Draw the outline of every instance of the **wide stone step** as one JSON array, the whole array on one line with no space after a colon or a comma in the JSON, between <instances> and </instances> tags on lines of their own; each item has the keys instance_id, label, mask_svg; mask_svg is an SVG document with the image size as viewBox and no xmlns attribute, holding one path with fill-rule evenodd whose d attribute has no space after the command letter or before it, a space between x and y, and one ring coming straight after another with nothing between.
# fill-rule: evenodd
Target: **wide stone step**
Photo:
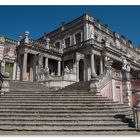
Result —
<instances>
[{"instance_id":1,"label":"wide stone step","mask_svg":"<svg viewBox=\"0 0 140 140\"><path fill-rule=\"evenodd\" d=\"M1 122L0 123L0 127L1 125L5 125L10 126L8 125L17 126L88 126L86 127L91 126L113 126L111 125L116 126L128 126L128 124L126 123L124 123L120 121L116 122L117 121L97 121L99 122L91 121L62 121L64 122L60 121L3 121Z\"/></svg>"},{"instance_id":2,"label":"wide stone step","mask_svg":"<svg viewBox=\"0 0 140 140\"><path fill-rule=\"evenodd\" d=\"M17 104L21 103L22 105L22 103L26 104L27 103L28 104L29 103L33 104L31 103L40 104L44 103L47 104L68 104L72 103L75 104L73 103L78 104L90 104L88 105L97 103L104 104L108 104L109 103L116 104L114 103L118 104L118 102L115 102L111 101L113 102L109 101L101 101L103 100L99 101L95 100L94 102L94 100L88 101L89 100L85 101L86 100L78 101L72 101L74 100L70 101L60 101L56 100L50 101L51 100L47 101L46 99L44 100L39 100L41 101L35 100L30 101L32 100L21 100L23 99L19 100L19 99L14 100L10 100L6 99L8 100L0 100L0 104L5 103L9 104L12 103L16 104L17 102Z\"/></svg>"},{"instance_id":3,"label":"wide stone step","mask_svg":"<svg viewBox=\"0 0 140 140\"><path fill-rule=\"evenodd\" d=\"M104 113L60 113L62 114L58 113L46 113L48 114L44 113L40 113L36 112L37 113L32 113L28 112L30 113L16 112L17 113L13 112L8 112L6 113L1 113L1 117L9 118L10 117L15 117L15 118L19 117L23 118L28 117L32 118L33 117L41 118L56 117L63 117L67 118L76 117L76 118L83 117L81 118L85 117L83 118L92 117L92 118L96 117L100 118L105 117L111 117L115 118L113 117L121 118L125 116L126 115L131 117L132 115L131 111L130 113L128 112L125 114L107 113L102 112Z\"/></svg>"},{"instance_id":4,"label":"wide stone step","mask_svg":"<svg viewBox=\"0 0 140 140\"><path fill-rule=\"evenodd\" d=\"M47 93L44 92L40 93L41 92L37 93L32 93L28 92L30 93L21 93L23 94L19 93L21 94L17 93L6 93L6 94L1 97L3 97L10 96L8 97L13 96L11 97L16 96L20 96L18 97L25 96L29 96L27 97L32 96L61 96L70 97L68 96L78 97L82 96L85 97L89 97L87 96L98 98L107 98L102 96L90 94L84 93L78 93L80 94L76 93L72 94L74 93L65 93L67 94L63 93L53 93L47 92L49 93L45 92Z\"/></svg>"},{"instance_id":5,"label":"wide stone step","mask_svg":"<svg viewBox=\"0 0 140 140\"><path fill-rule=\"evenodd\" d=\"M17 95L11 94L13 95L4 95L3 98L23 98L27 97L28 98L45 98L43 97L48 98L93 98L100 99L109 100L107 98L103 97L96 96L90 95L63 95L65 94L61 95L62 94L58 95L54 95L52 94L50 95L46 94L42 95L38 94L39 95L30 95L32 94L28 95L30 94L26 95Z\"/></svg>"},{"instance_id":6,"label":"wide stone step","mask_svg":"<svg viewBox=\"0 0 140 140\"><path fill-rule=\"evenodd\" d=\"M80 109L81 110L77 109L65 109L61 110L60 108L60 110L56 109L37 109L33 110L23 109L17 110L19 109L0 109L1 116L2 114L3 113L51 113L55 114L59 113L64 114L62 113L67 113L71 114L72 113L76 114L79 113L83 114L84 112L84 114L87 113L109 113L107 114L112 113L125 114L125 113L127 114L129 112L129 110L118 109L112 110L107 111L109 110L94 110L90 109L92 110L88 110ZM130 109L130 113L131 111Z\"/></svg>"},{"instance_id":7,"label":"wide stone step","mask_svg":"<svg viewBox=\"0 0 140 140\"><path fill-rule=\"evenodd\" d=\"M87 90L67 90L67 91L62 91L62 90L61 91L60 90L44 90L43 88L42 90L38 91L33 90L33 91L30 91L31 90L25 89L24 90L22 89L21 91L20 89L16 89L16 90L10 90L10 93L19 93L19 94L23 92L23 93L28 93L31 92L32 94L34 91L35 93L39 93L40 92L41 93L41 92L47 92L47 93L50 92L50 93L65 93L65 94L68 93L69 94L69 93L76 93L77 95L78 93L88 93L88 94L95 94L88 91ZM25 91L24 91L25 90Z\"/></svg>"},{"instance_id":8,"label":"wide stone step","mask_svg":"<svg viewBox=\"0 0 140 140\"><path fill-rule=\"evenodd\" d=\"M20 130L16 131L0 131L0 135L17 135L18 132L18 135L69 135L67 136L72 135L78 135L76 136L80 135L78 136L85 135L83 136L87 135L90 136L88 135L94 136L92 135L98 136L103 135L101 136L108 135L122 135L120 136L125 135L123 136L131 135L135 136L138 135L136 136L140 135L140 134L137 130L136 132L136 129L120 129L116 130L93 130L87 131L81 130L75 131L77 130L71 131L73 130L65 131L67 130L63 131L59 130L61 131L56 130L58 131L42 131L44 130L40 131L39 130L37 131L21 131L23 130L19 131Z\"/></svg>"},{"instance_id":9,"label":"wide stone step","mask_svg":"<svg viewBox=\"0 0 140 140\"><path fill-rule=\"evenodd\" d=\"M113 103L115 104L110 103L102 104L103 103L99 103L87 104L89 103L83 104L81 103L77 104L79 103L75 104L77 103L72 104L68 103L70 104L58 103L54 103L50 104L46 103L29 103L31 102L27 103L21 103L17 102L19 103L14 102L16 103L12 103L6 102L8 103L0 103L0 107L2 108L11 106L12 107L16 107L14 106L19 107L36 107L40 106L41 107L45 106L50 107L56 107L54 106L61 107L68 107L66 106L73 107L103 107L101 106L108 107L122 107L131 108L127 106L128 105Z\"/></svg>"},{"instance_id":10,"label":"wide stone step","mask_svg":"<svg viewBox=\"0 0 140 140\"><path fill-rule=\"evenodd\" d=\"M49 101L47 100L52 101L56 101L54 100L61 101L111 101L108 99L100 98L96 98L92 97L94 98L82 97L77 98L73 97L68 98L66 97L45 97L47 98L43 97L39 97L41 96L35 97L30 97L24 96L26 97L19 97L21 98L17 97L11 97L13 96L9 97L6 97L0 98L0 100L44 100Z\"/></svg>"},{"instance_id":11,"label":"wide stone step","mask_svg":"<svg viewBox=\"0 0 140 140\"><path fill-rule=\"evenodd\" d=\"M15 116L17 117L5 116L7 117L3 116L4 117L0 116L0 121L24 121L22 122L27 121L27 122L30 121L50 121L48 122L55 121L62 121L60 122L67 121L93 121L93 122L97 121L95 122L100 121L119 121L122 119L120 118L115 118L111 116L103 116L95 117L97 116L93 117L95 116L90 117L86 116L88 117L77 117L79 116L75 117L69 117L65 116L67 117L61 116L62 117L57 116L59 117L54 116L50 117L49 116L45 116L40 118L40 117L35 116L29 117L31 116L27 117L25 116L21 117Z\"/></svg>"},{"instance_id":12,"label":"wide stone step","mask_svg":"<svg viewBox=\"0 0 140 140\"><path fill-rule=\"evenodd\" d=\"M8 110L6 109L15 110L20 110L18 109L22 110L20 109L25 110L90 110L88 111L93 110L98 110L96 111L101 110L123 110L127 111L131 110L132 112L132 109L128 107L123 107L123 106L118 108L118 106L107 106L109 107L102 106L98 107L100 106L80 106L82 107L76 106L64 106L66 107L62 106L49 106L45 105L47 106L7 106L3 107L5 106L0 106L0 110L4 110L2 109Z\"/></svg>"},{"instance_id":13,"label":"wide stone step","mask_svg":"<svg viewBox=\"0 0 140 140\"><path fill-rule=\"evenodd\" d=\"M87 131L112 131L110 130L115 131L121 131L125 130L129 131L132 130L132 131L136 129L132 128L127 127L129 126L118 126L120 125L112 126L87 126L88 125L84 126L9 126L1 125L0 130L1 131L7 131L5 130L10 131L84 131L82 130Z\"/></svg>"}]
</instances>

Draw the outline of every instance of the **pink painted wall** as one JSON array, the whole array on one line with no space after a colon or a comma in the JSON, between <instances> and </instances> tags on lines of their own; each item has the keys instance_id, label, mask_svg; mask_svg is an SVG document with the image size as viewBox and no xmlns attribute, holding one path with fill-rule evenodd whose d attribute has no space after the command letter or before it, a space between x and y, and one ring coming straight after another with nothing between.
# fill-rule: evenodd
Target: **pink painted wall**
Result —
<instances>
[{"instance_id":1,"label":"pink painted wall","mask_svg":"<svg viewBox=\"0 0 140 140\"><path fill-rule=\"evenodd\" d=\"M135 81L131 81L131 85L133 91L133 89L136 90L140 90L140 80L133 80ZM137 98L135 94L132 94L132 105L135 106L138 104Z\"/></svg>"},{"instance_id":2,"label":"pink painted wall","mask_svg":"<svg viewBox=\"0 0 140 140\"><path fill-rule=\"evenodd\" d=\"M118 101L119 103L123 103L123 99L122 86L122 81L114 80L115 79L111 80L110 81L102 90L101 88L101 95L104 97L108 97L106 98L113 99L114 101Z\"/></svg>"},{"instance_id":3,"label":"pink painted wall","mask_svg":"<svg viewBox=\"0 0 140 140\"><path fill-rule=\"evenodd\" d=\"M120 102L118 103L123 103L123 98L122 85L122 81L115 80L115 82L114 89L115 87L114 92L115 90L114 95L114 100Z\"/></svg>"},{"instance_id":4,"label":"pink painted wall","mask_svg":"<svg viewBox=\"0 0 140 140\"><path fill-rule=\"evenodd\" d=\"M101 90L101 95L104 97L108 97L109 99L113 99L112 88L112 80L102 89Z\"/></svg>"},{"instance_id":5,"label":"pink painted wall","mask_svg":"<svg viewBox=\"0 0 140 140\"><path fill-rule=\"evenodd\" d=\"M140 91L140 80L134 80L136 81L131 81L132 89L139 89Z\"/></svg>"}]
</instances>

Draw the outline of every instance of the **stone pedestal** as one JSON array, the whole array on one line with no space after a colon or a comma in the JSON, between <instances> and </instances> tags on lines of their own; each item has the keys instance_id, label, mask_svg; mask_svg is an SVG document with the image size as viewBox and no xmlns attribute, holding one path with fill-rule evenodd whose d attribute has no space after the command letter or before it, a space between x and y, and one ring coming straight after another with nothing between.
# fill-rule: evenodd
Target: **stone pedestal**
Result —
<instances>
[{"instance_id":1,"label":"stone pedestal","mask_svg":"<svg viewBox=\"0 0 140 140\"><path fill-rule=\"evenodd\" d=\"M99 83L98 85L99 80L96 74L94 74L91 76L90 87L90 91L89 92L96 94L100 94Z\"/></svg>"},{"instance_id":2,"label":"stone pedestal","mask_svg":"<svg viewBox=\"0 0 140 140\"><path fill-rule=\"evenodd\" d=\"M127 71L123 70L122 72L123 78L123 103L125 103L129 105L130 107L132 104L132 92L131 88L132 90L131 86L130 77L130 73Z\"/></svg>"},{"instance_id":3,"label":"stone pedestal","mask_svg":"<svg viewBox=\"0 0 140 140\"><path fill-rule=\"evenodd\" d=\"M7 71L6 73L2 74L2 78L3 76L2 80L1 91L1 95L5 94L5 93L10 91L10 83L9 85L10 77L9 79L10 75Z\"/></svg>"},{"instance_id":4,"label":"stone pedestal","mask_svg":"<svg viewBox=\"0 0 140 140\"><path fill-rule=\"evenodd\" d=\"M132 104L132 96L131 83L130 81L124 81L122 82L123 92L123 103L128 104L130 107Z\"/></svg>"},{"instance_id":5,"label":"stone pedestal","mask_svg":"<svg viewBox=\"0 0 140 140\"><path fill-rule=\"evenodd\" d=\"M134 108L133 108L134 122L135 129L136 127L140 132L140 107L138 106Z\"/></svg>"}]
</instances>

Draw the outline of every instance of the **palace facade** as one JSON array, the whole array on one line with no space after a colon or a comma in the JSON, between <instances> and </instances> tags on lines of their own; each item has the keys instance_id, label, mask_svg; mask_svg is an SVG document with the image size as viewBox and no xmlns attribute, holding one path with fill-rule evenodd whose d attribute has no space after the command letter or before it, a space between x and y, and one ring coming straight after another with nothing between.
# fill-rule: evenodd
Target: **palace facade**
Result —
<instances>
[{"instance_id":1,"label":"palace facade","mask_svg":"<svg viewBox=\"0 0 140 140\"><path fill-rule=\"evenodd\" d=\"M125 102L123 96L127 96L127 102L131 103L129 97L132 101L132 95L128 96L130 94L130 90L133 88L139 87L140 71L140 50L134 47L131 41L126 39L124 36L110 30L107 25L101 24L99 20L87 14L84 14L78 18L66 24L62 23L61 27L51 32L45 34L37 40L32 40L29 35L31 34L27 31L26 31L24 36L19 35L19 40L17 41L8 38L3 36L0 37L0 44L1 70L2 72L6 71L10 73L10 77L14 80L31 81L37 81L45 84L49 87L56 87L61 88L66 86L75 82L84 81L90 81L92 77L95 75L101 79L99 83L102 90L104 86L105 88L105 83L107 83L107 76L108 68L111 68L110 75L114 81L111 81L111 87L115 87L111 89L112 95L106 95L121 102ZM105 95L105 91L108 92L109 87L100 92ZM128 95L123 95L125 89ZM124 79L127 80L127 83L123 83ZM120 94L115 96L115 93Z\"/></svg>"}]
</instances>

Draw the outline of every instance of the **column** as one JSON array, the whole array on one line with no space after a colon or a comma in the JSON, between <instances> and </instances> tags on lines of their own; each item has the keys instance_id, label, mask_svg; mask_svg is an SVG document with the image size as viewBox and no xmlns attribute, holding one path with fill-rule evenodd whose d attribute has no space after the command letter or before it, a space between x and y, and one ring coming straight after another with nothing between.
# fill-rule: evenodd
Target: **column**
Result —
<instances>
[{"instance_id":1,"label":"column","mask_svg":"<svg viewBox=\"0 0 140 140\"><path fill-rule=\"evenodd\" d=\"M45 63L45 69L48 68L48 58L46 56Z\"/></svg>"},{"instance_id":2,"label":"column","mask_svg":"<svg viewBox=\"0 0 140 140\"><path fill-rule=\"evenodd\" d=\"M76 60L76 80L79 81L79 62L80 61Z\"/></svg>"},{"instance_id":3,"label":"column","mask_svg":"<svg viewBox=\"0 0 140 140\"><path fill-rule=\"evenodd\" d=\"M94 54L91 54L91 75L96 75L95 67L95 63Z\"/></svg>"},{"instance_id":4,"label":"column","mask_svg":"<svg viewBox=\"0 0 140 140\"><path fill-rule=\"evenodd\" d=\"M16 76L16 80L21 80L21 76L22 78L21 73L21 57L19 53L17 56L17 67Z\"/></svg>"},{"instance_id":5,"label":"column","mask_svg":"<svg viewBox=\"0 0 140 140\"><path fill-rule=\"evenodd\" d=\"M100 61L100 74L103 74L103 58L101 56Z\"/></svg>"},{"instance_id":6,"label":"column","mask_svg":"<svg viewBox=\"0 0 140 140\"><path fill-rule=\"evenodd\" d=\"M31 61L30 66L30 79L28 80L32 81L33 81L34 74L33 76L34 72L34 57L35 56L31 55L32 57L30 59L30 63Z\"/></svg>"},{"instance_id":7,"label":"column","mask_svg":"<svg viewBox=\"0 0 140 140\"><path fill-rule=\"evenodd\" d=\"M22 74L22 80L25 81L26 81L26 77L27 67L27 53L24 53L23 57L23 61Z\"/></svg>"},{"instance_id":8,"label":"column","mask_svg":"<svg viewBox=\"0 0 140 140\"><path fill-rule=\"evenodd\" d=\"M58 61L58 76L62 75L61 74L61 61Z\"/></svg>"},{"instance_id":9,"label":"column","mask_svg":"<svg viewBox=\"0 0 140 140\"><path fill-rule=\"evenodd\" d=\"M36 73L37 60L37 55L34 55L33 58L33 81L37 81L37 76L36 78L37 72Z\"/></svg>"},{"instance_id":10,"label":"column","mask_svg":"<svg viewBox=\"0 0 140 140\"><path fill-rule=\"evenodd\" d=\"M13 73L13 80L16 80L16 74L17 64L18 63L14 62Z\"/></svg>"}]
</instances>

